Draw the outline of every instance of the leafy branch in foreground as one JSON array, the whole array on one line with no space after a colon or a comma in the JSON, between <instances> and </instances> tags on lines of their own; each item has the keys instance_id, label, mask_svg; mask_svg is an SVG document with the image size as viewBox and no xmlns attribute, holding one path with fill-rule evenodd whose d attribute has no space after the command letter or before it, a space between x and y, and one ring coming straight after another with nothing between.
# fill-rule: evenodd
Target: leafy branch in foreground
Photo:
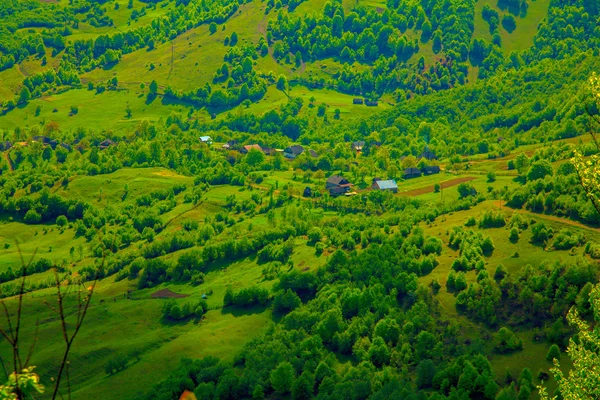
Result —
<instances>
[{"instance_id":1,"label":"leafy branch in foreground","mask_svg":"<svg viewBox=\"0 0 600 400\"><path fill-rule=\"evenodd\" d=\"M28 275L28 271L35 256L35 251L29 263L25 263L18 243L16 243L22 264L19 290L16 297L17 307L15 315L11 315L5 298L0 301L7 328L0 327L0 333L12 348L12 361L8 369L1 358L0 361L9 379L4 385L0 385L0 399L21 400L34 393L44 393L45 388L40 382L40 377L34 371L35 366L29 366L38 337L39 320L37 323L33 339L25 358L21 351L24 346L21 334L25 286ZM63 375L67 375L67 384L68 398L71 399L70 384L68 370L69 365L68 356L77 335L83 323L90 305L91 299L98 280L98 274L104 264L103 261L90 285L86 287L83 281L78 283L76 292L75 317L74 328L70 331L67 326L66 318L70 315L65 304L66 296L70 294L69 287L64 291L63 286L63 281L59 275L58 271L54 270L56 294L56 305L52 305L47 301L43 302L56 313L60 321L62 334L65 344L65 349L58 370L58 375L50 380L55 381L51 399L63 398L59 391Z\"/></svg>"},{"instance_id":2,"label":"leafy branch in foreground","mask_svg":"<svg viewBox=\"0 0 600 400\"><path fill-rule=\"evenodd\" d=\"M571 309L567 316L567 321L578 329L576 337L570 339L567 351L573 362L573 367L566 376L560 369L560 365L557 359L553 359L555 367L552 371L558 384L558 390L562 399L568 400L595 399L600 398L600 285L596 285L589 294L589 300L594 318L595 326L593 327L580 317L578 312L575 308ZM580 153L576 153L573 162L576 168L581 184L596 210L600 213L600 155L593 155L586 161ZM594 102L600 105L600 77L594 73L588 82ZM600 126L600 118L588 109L588 113L592 122L590 133L595 144L600 152L600 145L595 129L595 125ZM539 387L541 400L549 400L545 387ZM556 395L553 399L557 399Z\"/></svg>"}]
</instances>

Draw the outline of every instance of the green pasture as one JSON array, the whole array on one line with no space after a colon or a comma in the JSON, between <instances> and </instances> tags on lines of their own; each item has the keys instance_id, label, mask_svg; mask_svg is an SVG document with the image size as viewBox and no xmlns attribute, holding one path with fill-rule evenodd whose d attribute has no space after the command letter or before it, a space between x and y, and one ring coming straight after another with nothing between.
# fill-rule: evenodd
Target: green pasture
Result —
<instances>
[{"instance_id":1,"label":"green pasture","mask_svg":"<svg viewBox=\"0 0 600 400\"><path fill-rule=\"evenodd\" d=\"M483 6L488 5L500 13L500 18L499 29L502 42L502 47L505 53L508 54L513 51L519 51L524 50L532 46L534 37L537 32L539 23L547 16L550 0L542 0L528 1L529 6L527 13L524 17L516 16L516 29L511 33L507 32L501 24L502 17L509 12L498 9L496 0L480 0L475 3L475 21L474 38L482 38L489 42L493 39L489 31L489 25L482 17Z\"/></svg>"},{"instance_id":2,"label":"green pasture","mask_svg":"<svg viewBox=\"0 0 600 400\"><path fill-rule=\"evenodd\" d=\"M51 121L56 121L61 129L74 129L80 127L100 126L106 129L119 129L132 126L143 120L157 121L161 118L166 118L173 112L187 112L184 106L178 105L167 105L161 104L161 98L156 98L153 102L148 104L145 93L138 86L136 89L112 91L97 94L95 90L77 89L32 100L23 107L19 107L0 117L0 125L5 129L13 129L17 127L28 128L35 126L41 126ZM76 115L69 116L71 106L77 106L79 110ZM128 105L132 112L131 118L127 118L126 110ZM41 107L39 116L35 115L37 106Z\"/></svg>"}]
</instances>

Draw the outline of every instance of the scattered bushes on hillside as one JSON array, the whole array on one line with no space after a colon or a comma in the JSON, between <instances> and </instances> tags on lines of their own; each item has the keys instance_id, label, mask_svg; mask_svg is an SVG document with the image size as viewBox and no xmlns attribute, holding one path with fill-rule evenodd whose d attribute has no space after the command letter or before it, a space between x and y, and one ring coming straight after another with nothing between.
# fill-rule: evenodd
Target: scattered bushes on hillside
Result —
<instances>
[{"instance_id":1,"label":"scattered bushes on hillside","mask_svg":"<svg viewBox=\"0 0 600 400\"><path fill-rule=\"evenodd\" d=\"M512 353L510 352L518 351L523 349L523 345L522 340L517 337L511 330L503 326L494 337L494 350L501 354Z\"/></svg>"},{"instance_id":2,"label":"scattered bushes on hillside","mask_svg":"<svg viewBox=\"0 0 600 400\"><path fill-rule=\"evenodd\" d=\"M481 217L479 221L479 228L497 228L505 226L506 224L505 218L503 213L499 211L486 210Z\"/></svg>"},{"instance_id":3,"label":"scattered bushes on hillside","mask_svg":"<svg viewBox=\"0 0 600 400\"><path fill-rule=\"evenodd\" d=\"M553 232L552 228L548 226L543 222L538 222L532 226L532 233L531 242L535 244L540 244L545 245L548 240L553 237Z\"/></svg>"},{"instance_id":4,"label":"scattered bushes on hillside","mask_svg":"<svg viewBox=\"0 0 600 400\"><path fill-rule=\"evenodd\" d=\"M176 321L180 321L192 318L200 318L208 309L207 301L201 300L193 302L186 302L180 306L175 299L170 299L165 301L162 307L163 318L166 320Z\"/></svg>"},{"instance_id":5,"label":"scattered bushes on hillside","mask_svg":"<svg viewBox=\"0 0 600 400\"><path fill-rule=\"evenodd\" d=\"M574 247L582 245L585 241L584 236L573 231L569 229L562 229L554 238L552 246L557 250L569 250Z\"/></svg>"}]
</instances>

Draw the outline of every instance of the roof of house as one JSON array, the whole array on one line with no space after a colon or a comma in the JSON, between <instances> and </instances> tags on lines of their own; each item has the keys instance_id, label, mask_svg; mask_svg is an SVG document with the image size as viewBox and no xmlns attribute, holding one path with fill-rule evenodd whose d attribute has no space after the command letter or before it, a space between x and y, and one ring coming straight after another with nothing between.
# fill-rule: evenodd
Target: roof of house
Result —
<instances>
[{"instance_id":1,"label":"roof of house","mask_svg":"<svg viewBox=\"0 0 600 400\"><path fill-rule=\"evenodd\" d=\"M346 193L346 188L344 187L336 186L329 189L330 194L334 195L338 195Z\"/></svg>"},{"instance_id":2,"label":"roof of house","mask_svg":"<svg viewBox=\"0 0 600 400\"><path fill-rule=\"evenodd\" d=\"M406 175L413 174L421 174L421 172L418 168L414 167L410 167L412 168L407 168L404 170L404 174Z\"/></svg>"},{"instance_id":3,"label":"roof of house","mask_svg":"<svg viewBox=\"0 0 600 400\"><path fill-rule=\"evenodd\" d=\"M420 156L420 158L424 158L429 160L436 159L437 159L437 157L435 153L428 148L428 146L426 146L423 152Z\"/></svg>"},{"instance_id":4,"label":"roof of house","mask_svg":"<svg viewBox=\"0 0 600 400\"><path fill-rule=\"evenodd\" d=\"M213 141L211 140L213 139L209 136L200 136L199 140L203 142Z\"/></svg>"},{"instance_id":5,"label":"roof of house","mask_svg":"<svg viewBox=\"0 0 600 400\"><path fill-rule=\"evenodd\" d=\"M357 148L361 148L365 146L365 141L355 141L352 143L352 147Z\"/></svg>"},{"instance_id":6,"label":"roof of house","mask_svg":"<svg viewBox=\"0 0 600 400\"><path fill-rule=\"evenodd\" d=\"M315 151L311 149L309 150L308 151L311 157L316 158L318 157L318 153Z\"/></svg>"},{"instance_id":7,"label":"roof of house","mask_svg":"<svg viewBox=\"0 0 600 400\"><path fill-rule=\"evenodd\" d=\"M246 145L242 147L248 151L249 151L253 149L260 151L262 151L263 150L260 145L256 144L252 144L250 145Z\"/></svg>"},{"instance_id":8,"label":"roof of house","mask_svg":"<svg viewBox=\"0 0 600 400\"><path fill-rule=\"evenodd\" d=\"M287 147L284 151L284 152L289 153L291 153L295 155L299 155L303 153L304 151L304 150L303 146L299 145L294 145Z\"/></svg>"},{"instance_id":9,"label":"roof of house","mask_svg":"<svg viewBox=\"0 0 600 400\"><path fill-rule=\"evenodd\" d=\"M346 186L350 186L351 184L347 179L339 175L332 175L327 179L327 183L342 187Z\"/></svg>"},{"instance_id":10,"label":"roof of house","mask_svg":"<svg viewBox=\"0 0 600 400\"><path fill-rule=\"evenodd\" d=\"M101 147L107 147L113 145L115 145L115 142L109 139L107 139L105 140L98 145Z\"/></svg>"},{"instance_id":11,"label":"roof of house","mask_svg":"<svg viewBox=\"0 0 600 400\"><path fill-rule=\"evenodd\" d=\"M392 189L398 189L397 182L396 184L395 180L379 180L381 181L377 181L376 184L381 190Z\"/></svg>"},{"instance_id":12,"label":"roof of house","mask_svg":"<svg viewBox=\"0 0 600 400\"><path fill-rule=\"evenodd\" d=\"M440 167L436 165L437 166L426 166L424 169L425 171L430 172L438 172L440 171Z\"/></svg>"},{"instance_id":13,"label":"roof of house","mask_svg":"<svg viewBox=\"0 0 600 400\"><path fill-rule=\"evenodd\" d=\"M52 139L46 136L33 136L33 140L36 141L41 141L43 143L48 143L53 140Z\"/></svg>"}]
</instances>

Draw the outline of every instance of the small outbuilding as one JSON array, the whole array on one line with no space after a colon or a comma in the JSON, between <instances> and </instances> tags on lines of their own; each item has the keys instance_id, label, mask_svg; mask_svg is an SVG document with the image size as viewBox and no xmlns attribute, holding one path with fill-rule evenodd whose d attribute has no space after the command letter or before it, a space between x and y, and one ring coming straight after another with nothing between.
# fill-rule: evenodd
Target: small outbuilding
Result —
<instances>
[{"instance_id":1,"label":"small outbuilding","mask_svg":"<svg viewBox=\"0 0 600 400\"><path fill-rule=\"evenodd\" d=\"M395 180L381 180L377 178L375 178L371 188L374 190L388 191L390 192L397 193L398 191L398 186Z\"/></svg>"},{"instance_id":2,"label":"small outbuilding","mask_svg":"<svg viewBox=\"0 0 600 400\"><path fill-rule=\"evenodd\" d=\"M308 198L312 197L312 190L309 186L305 187L303 194L303 197L308 197Z\"/></svg>"},{"instance_id":3,"label":"small outbuilding","mask_svg":"<svg viewBox=\"0 0 600 400\"><path fill-rule=\"evenodd\" d=\"M284 149L284 154L283 152L284 157L290 159L294 159L298 156L304 152L304 150L303 146L299 145L293 145Z\"/></svg>"},{"instance_id":4,"label":"small outbuilding","mask_svg":"<svg viewBox=\"0 0 600 400\"><path fill-rule=\"evenodd\" d=\"M199 139L200 142L203 143L210 145L213 142L211 137L209 136L200 136Z\"/></svg>"},{"instance_id":5,"label":"small outbuilding","mask_svg":"<svg viewBox=\"0 0 600 400\"><path fill-rule=\"evenodd\" d=\"M243 154L247 154L250 150L254 149L259 151L262 152L263 150L260 145L256 144L252 144L250 145L246 145L242 147L239 151Z\"/></svg>"},{"instance_id":6,"label":"small outbuilding","mask_svg":"<svg viewBox=\"0 0 600 400\"><path fill-rule=\"evenodd\" d=\"M423 168L423 170L424 174L428 175L439 174L440 172L441 171L439 166L427 166Z\"/></svg>"},{"instance_id":7,"label":"small outbuilding","mask_svg":"<svg viewBox=\"0 0 600 400\"><path fill-rule=\"evenodd\" d=\"M406 168L404 171L403 178L405 179L419 178L422 174L420 170L417 168L413 167L411 168Z\"/></svg>"},{"instance_id":8,"label":"small outbuilding","mask_svg":"<svg viewBox=\"0 0 600 400\"><path fill-rule=\"evenodd\" d=\"M332 175L327 179L326 184L326 188L329 192L331 196L338 196L346 193L351 190L352 185L347 179L339 175Z\"/></svg>"},{"instance_id":9,"label":"small outbuilding","mask_svg":"<svg viewBox=\"0 0 600 400\"><path fill-rule=\"evenodd\" d=\"M357 152L361 152L366 144L365 141L359 140L361 141L354 141L351 146L352 150L356 151Z\"/></svg>"},{"instance_id":10,"label":"small outbuilding","mask_svg":"<svg viewBox=\"0 0 600 400\"><path fill-rule=\"evenodd\" d=\"M11 142L9 141L0 141L0 151L5 151L11 149L13 146Z\"/></svg>"},{"instance_id":11,"label":"small outbuilding","mask_svg":"<svg viewBox=\"0 0 600 400\"><path fill-rule=\"evenodd\" d=\"M98 145L99 148L103 150L112 146L116 145L117 144L113 141L109 139L107 139L103 141Z\"/></svg>"},{"instance_id":12,"label":"small outbuilding","mask_svg":"<svg viewBox=\"0 0 600 400\"><path fill-rule=\"evenodd\" d=\"M424 149L423 153L418 157L418 159L422 159L422 158L430 161L435 160L437 160L438 157L437 156L434 152L430 150L428 146L427 145Z\"/></svg>"},{"instance_id":13,"label":"small outbuilding","mask_svg":"<svg viewBox=\"0 0 600 400\"><path fill-rule=\"evenodd\" d=\"M353 104L358 105L362 105L364 103L362 98L354 98L353 100Z\"/></svg>"}]
</instances>

